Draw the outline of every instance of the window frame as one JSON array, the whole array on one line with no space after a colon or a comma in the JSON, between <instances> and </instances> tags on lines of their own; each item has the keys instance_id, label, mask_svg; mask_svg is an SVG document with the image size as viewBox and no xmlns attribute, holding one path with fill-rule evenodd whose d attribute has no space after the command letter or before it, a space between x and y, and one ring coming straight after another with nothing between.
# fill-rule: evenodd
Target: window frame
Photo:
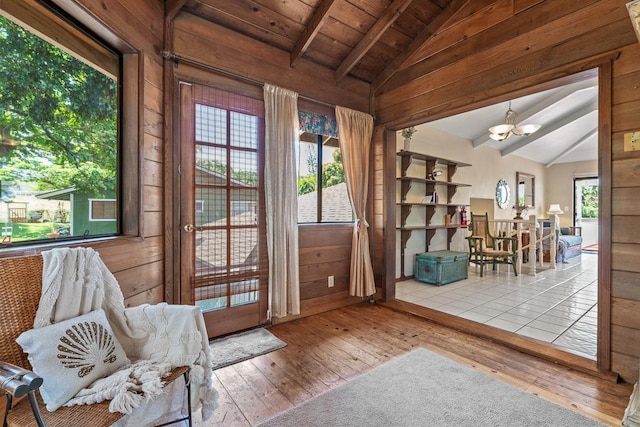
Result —
<instances>
[{"instance_id":1,"label":"window frame","mask_svg":"<svg viewBox=\"0 0 640 427\"><path fill-rule=\"evenodd\" d=\"M298 217L298 225L309 225L314 224L318 225L325 224L348 224L353 223L355 216L349 201L349 207L352 213L352 218L348 221L322 221L323 203L323 166L324 136L320 134L313 134L317 137L315 142L306 141L304 143L315 144L317 152L316 179L317 192L316 201L316 221L300 222ZM298 165L301 160L300 156L302 155L300 148L298 151ZM336 149L340 149L339 145Z\"/></svg>"},{"instance_id":2,"label":"window frame","mask_svg":"<svg viewBox=\"0 0 640 427\"><path fill-rule=\"evenodd\" d=\"M140 127L143 111L141 104L141 88L144 84L143 57L138 51L87 11L74 5L66 5L67 11L50 1L30 3L28 8L12 2L5 2L1 5L0 14L35 33L42 38L79 58L84 58L96 65L104 65L108 71L109 67L97 50L105 48L119 57L117 85L118 89L117 141L118 157L116 171L118 185L116 189L118 230L114 235L83 237L65 239L65 242L72 243L80 241L96 242L115 238L141 238L143 234L142 195L143 187L140 181L140 165L143 131ZM30 246L37 245L47 247L51 242L35 240L27 242L0 246L0 256L13 256L26 253Z\"/></svg>"},{"instance_id":3,"label":"window frame","mask_svg":"<svg viewBox=\"0 0 640 427\"><path fill-rule=\"evenodd\" d=\"M113 221L117 221L118 213L118 206L117 199L106 199L88 198L89 206L89 222L100 222ZM114 218L102 218L96 219L93 215L93 207L94 209L93 202L116 202L116 214Z\"/></svg>"}]
</instances>

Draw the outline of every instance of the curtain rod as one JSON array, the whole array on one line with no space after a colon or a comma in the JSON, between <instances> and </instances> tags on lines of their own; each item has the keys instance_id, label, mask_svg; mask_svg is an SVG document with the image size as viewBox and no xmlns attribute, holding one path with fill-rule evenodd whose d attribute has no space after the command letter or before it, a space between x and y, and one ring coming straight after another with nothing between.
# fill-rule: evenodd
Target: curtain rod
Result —
<instances>
[{"instance_id":1,"label":"curtain rod","mask_svg":"<svg viewBox=\"0 0 640 427\"><path fill-rule=\"evenodd\" d=\"M207 64L184 57L165 50L160 52L164 59L171 60L178 64L179 62L183 62L202 68L239 80L258 86L263 87L266 82L261 81L245 76L241 75ZM315 99L304 95L298 94L298 97L309 101L330 107L335 109L336 105Z\"/></svg>"}]
</instances>

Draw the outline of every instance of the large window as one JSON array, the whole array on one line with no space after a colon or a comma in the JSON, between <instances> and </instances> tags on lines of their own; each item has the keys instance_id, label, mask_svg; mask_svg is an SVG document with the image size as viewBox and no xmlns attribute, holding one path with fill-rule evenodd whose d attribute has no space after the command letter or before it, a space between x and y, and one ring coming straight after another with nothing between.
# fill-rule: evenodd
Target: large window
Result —
<instances>
[{"instance_id":1,"label":"large window","mask_svg":"<svg viewBox=\"0 0 640 427\"><path fill-rule=\"evenodd\" d=\"M298 154L298 223L353 222L353 214L347 192L341 155L338 141L335 131L335 120L332 125L322 123L331 121L328 117L307 113L300 113L301 125L300 144Z\"/></svg>"},{"instance_id":2,"label":"large window","mask_svg":"<svg viewBox=\"0 0 640 427\"><path fill-rule=\"evenodd\" d=\"M53 16L36 35L28 29L38 26L38 20L23 26L9 17L0 16L0 220L4 245L115 234L119 232L118 127L118 84L121 57L76 28ZM76 52L87 52L92 58L82 56Z\"/></svg>"}]
</instances>

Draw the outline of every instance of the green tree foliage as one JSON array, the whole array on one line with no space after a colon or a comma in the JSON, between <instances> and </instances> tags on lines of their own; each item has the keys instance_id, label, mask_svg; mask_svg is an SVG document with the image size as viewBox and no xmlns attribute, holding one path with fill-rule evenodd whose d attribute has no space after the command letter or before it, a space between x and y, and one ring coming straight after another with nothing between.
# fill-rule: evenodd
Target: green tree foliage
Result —
<instances>
[{"instance_id":1,"label":"green tree foliage","mask_svg":"<svg viewBox=\"0 0 640 427\"><path fill-rule=\"evenodd\" d=\"M334 161L331 163L324 164L322 169L323 173L323 188L329 187L345 182L344 172L341 153L340 150L335 150L333 153L333 157Z\"/></svg>"},{"instance_id":2,"label":"green tree foliage","mask_svg":"<svg viewBox=\"0 0 640 427\"><path fill-rule=\"evenodd\" d=\"M103 196L116 191L117 149L117 82L92 68L5 18L0 17L0 127L6 131L3 141L10 138L14 143L11 150L4 149L0 161L0 179L10 181L37 182L40 190L60 189L75 185L78 190L97 196Z\"/></svg>"},{"instance_id":3,"label":"green tree foliage","mask_svg":"<svg viewBox=\"0 0 640 427\"><path fill-rule=\"evenodd\" d=\"M307 194L313 192L317 190L317 175L307 175L299 177L298 182L298 194L300 195Z\"/></svg>"},{"instance_id":4,"label":"green tree foliage","mask_svg":"<svg viewBox=\"0 0 640 427\"><path fill-rule=\"evenodd\" d=\"M598 218L598 205L599 191L597 185L587 185L582 187L582 218Z\"/></svg>"},{"instance_id":5,"label":"green tree foliage","mask_svg":"<svg viewBox=\"0 0 640 427\"><path fill-rule=\"evenodd\" d=\"M256 172L243 170L237 171L230 167L230 174L231 178L248 186L256 186L258 181L258 177ZM204 169L226 176L227 172L227 166L222 162L215 160L205 160L200 159L195 162L196 164Z\"/></svg>"},{"instance_id":6,"label":"green tree foliage","mask_svg":"<svg viewBox=\"0 0 640 427\"><path fill-rule=\"evenodd\" d=\"M326 188L345 182L343 165L340 150L335 150L332 155L333 157L333 162L329 163L325 163L322 167L322 188ZM317 172L314 173L299 177L298 182L298 194L301 195L317 191ZM317 164L313 169L317 171ZM306 161L309 162L309 156Z\"/></svg>"}]
</instances>

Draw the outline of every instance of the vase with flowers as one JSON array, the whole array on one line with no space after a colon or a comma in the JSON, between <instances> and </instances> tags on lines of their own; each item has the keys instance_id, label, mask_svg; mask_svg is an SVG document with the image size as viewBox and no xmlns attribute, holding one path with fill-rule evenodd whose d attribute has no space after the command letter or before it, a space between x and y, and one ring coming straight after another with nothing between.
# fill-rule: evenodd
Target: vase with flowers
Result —
<instances>
[{"instance_id":1,"label":"vase with flowers","mask_svg":"<svg viewBox=\"0 0 640 427\"><path fill-rule=\"evenodd\" d=\"M417 132L417 130L414 125L413 127L406 128L401 131L401 134L404 139L404 150L406 151L410 151L410 145L412 136Z\"/></svg>"}]
</instances>

